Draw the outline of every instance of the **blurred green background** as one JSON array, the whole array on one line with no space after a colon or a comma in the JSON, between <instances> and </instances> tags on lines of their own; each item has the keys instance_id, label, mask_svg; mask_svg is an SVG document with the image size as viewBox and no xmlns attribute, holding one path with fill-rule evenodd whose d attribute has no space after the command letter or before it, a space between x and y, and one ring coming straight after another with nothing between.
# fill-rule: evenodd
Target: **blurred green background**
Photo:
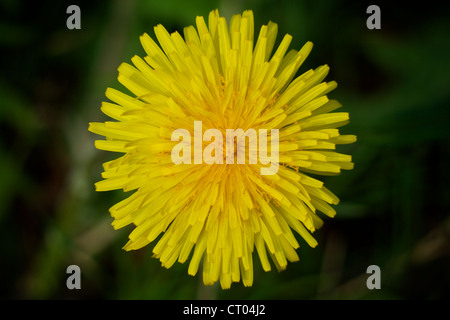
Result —
<instances>
[{"instance_id":1,"label":"blurred green background","mask_svg":"<svg viewBox=\"0 0 450 320\"><path fill-rule=\"evenodd\" d=\"M4 299L400 299L441 299L449 297L450 281L450 125L450 23L449 6L407 3L380 3L382 30L367 30L366 25L368 2L343 0L331 1L245 0L159 1L27 1L1 0L0 5L0 262L0 297ZM117 156L111 153L95 150L93 144L95 136L87 131L89 121L106 121L99 108L107 86L124 90L117 81L117 67L135 54L144 56L138 37L145 32L153 36L153 26L161 22L170 32L194 24L196 14L205 16L216 7L226 18L251 8L255 15L255 31L270 20L279 23L278 43L287 32L294 36L291 47L298 49L309 39L316 45L300 72L326 63L332 68L327 80L336 80L340 86L329 96L340 100L352 121L340 131L358 136L358 143L337 149L353 155L355 169L338 176L324 178L328 187L341 198L335 219L326 219L323 228L314 234L320 245L312 250L300 239L299 262L289 264L286 271L265 273L256 261L253 288L234 283L229 291L221 291L220 286L204 287L200 277L187 276L187 264L176 264L167 271L151 255L153 244L133 253L121 250L132 227L113 232L108 208L125 196L122 191L102 193L94 192L94 183L100 179L101 163ZM73 263L81 267L81 290L68 290L66 268ZM66 9L72 3L81 7L81 30L68 30ZM366 268L373 264L381 267L381 290L368 290Z\"/></svg>"}]
</instances>

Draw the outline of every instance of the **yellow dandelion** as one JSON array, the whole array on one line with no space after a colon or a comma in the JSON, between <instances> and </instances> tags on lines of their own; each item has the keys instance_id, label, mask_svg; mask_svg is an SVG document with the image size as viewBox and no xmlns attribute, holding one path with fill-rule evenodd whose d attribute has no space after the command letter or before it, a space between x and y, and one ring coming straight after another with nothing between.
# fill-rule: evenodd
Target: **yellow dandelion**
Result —
<instances>
[{"instance_id":1,"label":"yellow dandelion","mask_svg":"<svg viewBox=\"0 0 450 320\"><path fill-rule=\"evenodd\" d=\"M183 263L190 259L188 274L195 276L202 262L203 280L207 286L219 281L224 289L241 280L246 287L253 284L253 260L255 248L263 269L270 271L269 256L278 270L286 269L287 263L299 260L296 250L299 246L294 230L313 248L318 244L311 234L323 224L317 210L332 218L336 212L330 204L336 205L340 200L318 180L307 174L336 175L342 169L353 169L351 156L335 152L335 145L356 142L355 135L340 135L337 128L347 123L350 116L345 112L330 112L342 106L337 101L328 99L326 95L336 87L336 82L322 82L330 68L324 65L293 78L313 47L309 41L298 51L288 50L292 37L286 34L272 55L277 34L277 24L270 22L262 27L254 45L254 18L251 10L231 17L230 25L216 10L209 13L208 26L203 17L196 17L196 27L184 27L184 38L177 32L169 34L161 24L154 29L159 45L145 33L140 39L147 56L143 59L135 55L131 60L134 66L124 63L119 66L118 81L132 92L133 96L108 88L105 95L113 102L103 102L101 110L116 121L90 124L89 131L107 137L94 143L98 149L122 153L121 157L104 164L103 180L95 184L98 191L121 189L135 192L110 208L115 230L130 224L136 225L123 249L132 250L141 248L159 238L152 251L165 268L170 268L176 261Z\"/></svg>"}]
</instances>

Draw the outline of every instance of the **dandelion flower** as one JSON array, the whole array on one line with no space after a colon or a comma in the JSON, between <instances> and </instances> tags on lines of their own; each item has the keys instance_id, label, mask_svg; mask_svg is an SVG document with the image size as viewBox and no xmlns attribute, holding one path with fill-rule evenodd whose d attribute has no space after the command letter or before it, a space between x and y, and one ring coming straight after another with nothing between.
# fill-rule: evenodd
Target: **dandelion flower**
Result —
<instances>
[{"instance_id":1,"label":"dandelion flower","mask_svg":"<svg viewBox=\"0 0 450 320\"><path fill-rule=\"evenodd\" d=\"M184 37L177 32L170 34L161 24L154 28L159 45L146 33L139 37L147 56L143 59L135 55L131 60L134 66L123 62L119 67L118 81L130 91L132 95L108 88L105 95L113 102L102 102L101 111L116 121L90 124L89 130L107 138L95 141L96 148L124 154L118 158L103 164L102 181L96 183L96 191L122 189L126 192L134 191L129 197L109 208L115 230L130 224L136 225L123 249L135 250L157 240L152 252L167 269L177 262L183 263L190 259L187 273L195 276L202 262L203 281L207 286L219 281L224 289L241 280L246 287L253 284L253 259L258 257L264 271L272 270L269 257L278 270L286 269L287 263L299 260L296 250L299 246L295 232L312 248L318 244L311 234L323 224L318 211L332 218L336 213L332 206L340 200L319 181L308 174L331 175L353 167L351 156L335 152L335 145L353 143L357 138L353 135L340 135L337 128L347 123L350 116L345 112L331 112L342 106L337 101L328 99L327 94L337 86L336 81L323 82L330 68L326 65L307 71L294 79L298 70L312 49L312 43L308 42L299 50L288 50L293 37L286 35L274 51L278 25L272 22L262 26L254 44L254 18L251 10L232 16L230 23L215 10L209 13L208 26L203 17L196 17L196 26L184 27ZM214 156L220 157L218 148L226 148L222 141L194 143L194 152L183 154L181 163L173 163L172 152L179 142L173 139L173 132L181 127L192 136L202 135L210 128L218 129L225 136L227 129L278 130L278 153L276 173L263 175L260 169L269 167L262 160L257 163L208 163L193 160L215 142ZM223 157L233 157L241 146L235 144L235 151L219 150ZM200 133L195 130L195 121L202 123ZM244 160L249 160L250 149Z\"/></svg>"}]
</instances>

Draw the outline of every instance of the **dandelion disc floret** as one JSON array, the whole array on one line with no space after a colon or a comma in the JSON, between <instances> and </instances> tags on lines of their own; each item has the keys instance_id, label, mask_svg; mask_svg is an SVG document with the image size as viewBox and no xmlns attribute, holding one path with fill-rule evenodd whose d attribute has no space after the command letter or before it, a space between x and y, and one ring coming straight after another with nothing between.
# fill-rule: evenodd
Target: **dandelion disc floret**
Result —
<instances>
[{"instance_id":1,"label":"dandelion disc floret","mask_svg":"<svg viewBox=\"0 0 450 320\"><path fill-rule=\"evenodd\" d=\"M323 175L338 174L342 169L353 169L351 156L335 152L336 145L352 143L357 139L354 135L340 135L337 128L347 123L350 116L345 112L331 112L342 106L337 101L328 99L327 94L336 87L335 81L323 82L329 70L326 64L293 78L312 49L312 43L308 42L299 50L288 50L293 37L285 35L278 47L274 49L278 26L273 21L261 27L255 43L253 11L245 11L240 15L234 15L229 23L216 10L209 13L208 26L203 17L196 17L196 25L184 28L184 37L177 32L169 34L161 24L154 29L159 45L145 33L140 39L147 56L143 59L135 55L131 60L134 66L124 63L120 66L118 79L132 94L126 94L108 87L105 95L113 102L103 102L101 110L115 121L90 124L89 130L107 138L95 141L96 148L124 154L115 160L104 163L103 180L95 184L97 192L120 189L133 194L110 208L114 228L118 229L130 224L136 225L123 249L135 250L157 240L152 252L167 269L177 262L183 263L189 260L188 274L195 276L202 262L203 282L208 285L219 281L224 289L241 280L246 287L253 284L253 259L258 257L263 269L268 272L271 268L269 257L278 270L286 269L287 263L299 260L296 250L299 246L295 231L313 248L318 244L311 234L323 224L318 211L332 218L336 213L332 206L339 202L338 198L310 173Z\"/></svg>"}]
</instances>

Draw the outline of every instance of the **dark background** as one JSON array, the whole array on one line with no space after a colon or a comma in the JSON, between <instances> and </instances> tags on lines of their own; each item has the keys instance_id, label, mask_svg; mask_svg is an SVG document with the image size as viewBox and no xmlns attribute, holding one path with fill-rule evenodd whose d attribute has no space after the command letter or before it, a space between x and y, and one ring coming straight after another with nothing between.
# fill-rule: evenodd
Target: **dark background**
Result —
<instances>
[{"instance_id":1,"label":"dark background","mask_svg":"<svg viewBox=\"0 0 450 320\"><path fill-rule=\"evenodd\" d=\"M449 297L450 281L450 144L450 58L450 7L428 2L385 2L256 0L148 1L4 1L0 2L0 280L0 299L378 299L443 299ZM255 33L270 20L279 24L278 42L287 32L294 36L291 48L299 49L309 39L316 45L299 72L327 63L332 68L327 80L336 80L340 86L329 96L340 100L352 121L340 132L359 136L355 144L338 147L338 151L353 154L355 169L334 177L321 178L341 199L335 219L326 218L324 227L314 234L320 245L311 250L300 238L299 262L289 264L286 271L265 273L256 261L253 288L233 283L231 290L221 291L220 286L204 287L200 276L192 277L187 274L187 264L176 264L169 270L162 268L158 260L151 257L152 244L138 251L126 253L122 248L132 227L113 232L108 208L127 195L122 192L95 193L93 184L100 179L101 164L117 155L93 149L95 136L87 131L89 122L108 119L99 111L106 87L127 91L116 81L118 65L136 55L145 56L138 37L145 32L153 36L153 27L160 22L171 32L195 23L195 15L205 16L216 7L227 19L245 9L253 9L255 16ZM73 263L81 267L81 290L68 290L66 268ZM81 30L68 30L66 9L72 3L81 7ZM381 30L368 30L366 9L372 3L381 7ZM381 290L368 290L366 269L370 264L381 267Z\"/></svg>"}]
</instances>

